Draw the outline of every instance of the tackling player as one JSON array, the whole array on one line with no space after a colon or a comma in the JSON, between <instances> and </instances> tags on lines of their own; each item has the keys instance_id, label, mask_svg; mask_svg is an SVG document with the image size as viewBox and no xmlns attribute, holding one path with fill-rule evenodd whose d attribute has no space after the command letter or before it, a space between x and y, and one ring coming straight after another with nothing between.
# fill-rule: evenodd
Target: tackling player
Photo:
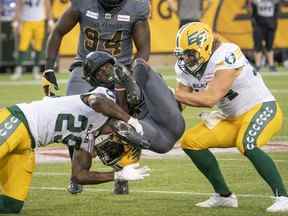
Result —
<instances>
[{"instance_id":1,"label":"tackling player","mask_svg":"<svg viewBox=\"0 0 288 216\"><path fill-rule=\"evenodd\" d=\"M132 43L134 42L136 49L135 57L141 57L147 61L150 53L150 30L148 22L149 10L149 0L139 0L135 1L125 0L90 0L86 1L72 0L70 5L58 21L48 40L46 55L46 69L43 74L43 78L47 82L43 82L44 91L46 95L53 94L51 89L53 86L58 90L58 86L54 71L55 62L62 39L72 28L78 24L80 25L80 32L77 55L73 63L70 68L71 74L67 87L67 95L80 94L89 91L92 87L81 78L82 63L88 53L97 50L106 50L116 57L123 65L130 66L132 62ZM71 182L68 189L72 194L82 190ZM73 154L73 149L69 148L71 159Z\"/></svg>"},{"instance_id":2,"label":"tackling player","mask_svg":"<svg viewBox=\"0 0 288 216\"><path fill-rule=\"evenodd\" d=\"M40 79L40 57L42 49L45 36L45 19L51 29L54 23L52 19L51 10L50 0L16 0L16 9L15 16L14 20L12 24L14 30L17 35L15 39L20 36L19 44L17 48L18 50L16 62L16 68L14 73L11 78L13 80L17 80L22 76L23 72L23 63L25 56L29 49L29 47L31 44L34 52L35 52L35 56L33 59L33 70L32 72L35 79Z\"/></svg>"},{"instance_id":3,"label":"tackling player","mask_svg":"<svg viewBox=\"0 0 288 216\"><path fill-rule=\"evenodd\" d=\"M272 159L261 149L281 127L283 119L281 108L263 81L261 75L255 71L237 45L232 43L221 43L214 39L211 28L202 22L192 22L182 27L178 32L176 38L176 53L178 60L175 65L177 77L176 99L183 104L194 107L211 107L217 106L222 112L202 113L203 123L199 123L185 132L181 144L184 151L213 186L215 193L207 200L195 205L203 208L220 207L238 207L237 197L231 192L224 179L215 158L208 148L225 148L236 147L245 156L249 159L259 174L271 188L276 199L273 205L267 208L267 212L281 212L288 211L288 197L280 175Z\"/></svg>"},{"instance_id":4,"label":"tackling player","mask_svg":"<svg viewBox=\"0 0 288 216\"><path fill-rule=\"evenodd\" d=\"M78 146L83 145L88 142L87 135L89 130L97 131L98 135L102 133L102 129L109 123L114 129L113 134L120 139L125 138L126 144L126 150L116 149L113 154L119 154L120 160L118 165L122 167L129 165L121 170L114 172L99 172L89 171L89 167L85 166L85 172L83 169L73 172L75 179L83 184L95 184L102 183L116 179L133 180L137 180L142 179L149 174L148 169L139 167L139 165L131 165L139 160L139 151L129 147L130 137L133 141L142 142L142 138L132 127L141 130L141 126L139 122L124 111L114 102L115 98L114 94L110 90L100 87L87 94L44 99L40 101L35 101L31 103L24 103L0 109L0 186L1 190L0 201L0 213L20 213L28 193L35 164L35 155L34 151L35 147L44 146L55 142ZM86 164L85 156L81 158L80 164ZM121 120L112 122L109 118ZM116 134L121 132L121 137ZM124 124L125 129L122 129Z\"/></svg>"},{"instance_id":5,"label":"tackling player","mask_svg":"<svg viewBox=\"0 0 288 216\"><path fill-rule=\"evenodd\" d=\"M138 119L143 128L143 131L139 132L150 143L135 143L135 145L141 148L148 149L157 153L166 153L171 150L184 131L185 127L185 123L180 110L173 94L159 74L156 74L143 59L136 59L132 67L133 77L130 74L126 67L118 62L113 56L106 52L100 51L96 51L88 54L84 64L83 72L84 77L83 78L93 86L101 86L119 91L125 92L125 100L127 103L122 105L124 110L126 104L131 115Z\"/></svg>"}]
</instances>

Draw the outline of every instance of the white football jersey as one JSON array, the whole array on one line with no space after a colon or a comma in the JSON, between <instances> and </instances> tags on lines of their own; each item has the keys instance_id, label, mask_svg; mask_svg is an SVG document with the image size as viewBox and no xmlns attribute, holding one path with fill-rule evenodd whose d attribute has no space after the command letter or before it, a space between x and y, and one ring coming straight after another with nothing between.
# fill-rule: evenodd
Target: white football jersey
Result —
<instances>
[{"instance_id":1,"label":"white football jersey","mask_svg":"<svg viewBox=\"0 0 288 216\"><path fill-rule=\"evenodd\" d=\"M24 21L40 21L45 20L46 16L45 7L45 0L22 0L23 2L22 1L23 6L21 12L21 20Z\"/></svg>"},{"instance_id":2,"label":"white football jersey","mask_svg":"<svg viewBox=\"0 0 288 216\"><path fill-rule=\"evenodd\" d=\"M208 62L205 69L194 76L188 73L184 66L184 62L180 60L177 61L175 65L175 69L178 82L190 87L195 91L201 91L207 87L207 83L213 79L217 70L230 69L240 69L240 74L234 81L229 92L217 105L222 112L231 117L238 116L247 111L255 105L264 102L271 101L275 101L275 99L265 84L260 74L255 72L253 68L240 49L236 44L230 43L222 43L214 52Z\"/></svg>"},{"instance_id":3,"label":"white football jersey","mask_svg":"<svg viewBox=\"0 0 288 216\"><path fill-rule=\"evenodd\" d=\"M93 129L97 129L104 125L108 118L108 117L96 112L82 101L79 95L75 95L71 96L67 96L51 98L44 98L43 100L27 103L17 104L24 114L27 120L31 132L36 142L36 146L47 145L54 142L63 143L69 145L81 145L86 137L87 129L93 126ZM114 93L106 88L98 87L92 93L100 93L104 95L115 102L115 97Z\"/></svg>"}]
</instances>

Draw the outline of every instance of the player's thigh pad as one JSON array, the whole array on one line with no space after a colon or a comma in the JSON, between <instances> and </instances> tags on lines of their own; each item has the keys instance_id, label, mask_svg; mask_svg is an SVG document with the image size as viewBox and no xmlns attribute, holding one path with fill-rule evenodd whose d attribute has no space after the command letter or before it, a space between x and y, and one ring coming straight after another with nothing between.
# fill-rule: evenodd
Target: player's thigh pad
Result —
<instances>
[{"instance_id":1,"label":"player's thigh pad","mask_svg":"<svg viewBox=\"0 0 288 216\"><path fill-rule=\"evenodd\" d=\"M0 110L0 175L0 183L1 193L16 199L19 200L25 200L31 180L32 172L34 168L34 153L31 147L31 139L28 131L24 124L18 119L12 115L5 107Z\"/></svg>"},{"instance_id":2,"label":"player's thigh pad","mask_svg":"<svg viewBox=\"0 0 288 216\"><path fill-rule=\"evenodd\" d=\"M211 148L223 148L234 147L236 139L238 130L237 121L222 120L212 129L207 128L203 122L199 123L194 127L186 130L181 140L181 147L184 149L199 150Z\"/></svg>"},{"instance_id":3,"label":"player's thigh pad","mask_svg":"<svg viewBox=\"0 0 288 216\"><path fill-rule=\"evenodd\" d=\"M20 154L14 153L9 154L6 158L0 159L1 169L0 175L1 193L12 198L23 201L26 199L29 189L31 182L32 176L35 166L35 156L34 151L31 149L27 150Z\"/></svg>"},{"instance_id":4,"label":"player's thigh pad","mask_svg":"<svg viewBox=\"0 0 288 216\"><path fill-rule=\"evenodd\" d=\"M27 21L23 21L21 24L20 34L19 37L20 37L19 44L19 51L23 52L27 52L30 44L31 44L32 40L33 32L33 22Z\"/></svg>"},{"instance_id":5,"label":"player's thigh pad","mask_svg":"<svg viewBox=\"0 0 288 216\"><path fill-rule=\"evenodd\" d=\"M279 105L275 102L264 102L266 103L259 104L254 107L249 111L243 115L241 122L241 127L238 135L236 144L241 153L245 154L245 151L254 149L256 146L260 147L268 143L268 142L281 128L283 120L283 114Z\"/></svg>"}]
</instances>

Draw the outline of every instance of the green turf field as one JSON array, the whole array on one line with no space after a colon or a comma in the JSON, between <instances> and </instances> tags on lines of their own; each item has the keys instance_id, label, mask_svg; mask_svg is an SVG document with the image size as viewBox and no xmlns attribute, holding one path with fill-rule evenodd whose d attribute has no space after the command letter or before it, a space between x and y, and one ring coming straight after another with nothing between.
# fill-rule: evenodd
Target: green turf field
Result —
<instances>
[{"instance_id":1,"label":"green turf field","mask_svg":"<svg viewBox=\"0 0 288 216\"><path fill-rule=\"evenodd\" d=\"M74 196L65 191L68 183L70 163L58 164L39 164L34 175L31 189L26 203L21 215L34 216L59 216L88 216L92 215L105 216L186 216L251 216L270 215L265 213L265 209L272 204L271 193L269 188L257 174L247 159L236 153L220 153L216 155L227 181L231 188L238 196L240 208L236 209L202 209L194 207L194 204L207 198L213 190L204 177L199 173L186 156L174 157L168 157L164 159L144 159L141 163L149 165L152 170L151 176L143 181L136 183L130 183L130 195L112 196L112 183L100 185L86 187L82 194ZM8 75L0 75L0 105L9 105L19 102L29 101L42 98L43 96L39 82L32 81L30 75L26 75L18 82L10 81ZM278 74L263 73L264 78L283 108L287 124L288 108L287 104L288 96L288 72L282 69ZM279 169L287 186L288 186L288 172L287 168L288 162L287 152L275 153L271 154ZM184 114L188 127L192 126L197 119L196 114L199 110L190 108L185 110ZM170 86L175 86L174 73L168 68L162 68L161 71ZM59 94L64 95L68 73L56 75L61 84ZM287 142L288 128L285 123L282 132L274 139ZM96 163L97 168L101 170L108 169ZM288 214L275 214L279 216Z\"/></svg>"},{"instance_id":2,"label":"green turf field","mask_svg":"<svg viewBox=\"0 0 288 216\"><path fill-rule=\"evenodd\" d=\"M85 187L83 193L79 195L70 195L66 190L67 183L69 176L69 164L57 164L51 165L43 164L39 165L34 175L32 187L22 215L37 216L55 215L68 216L75 215L88 216L92 215L127 216L192 216L209 216L213 215L218 216L260 216L265 215L265 209L272 204L270 189L266 185L246 159L236 154L216 154L221 166L231 188L238 196L240 208L236 209L200 209L194 206L194 204L207 198L212 191L212 189L207 182L190 162L187 157L170 158L158 160L145 159L141 163L149 165L152 170L151 176L140 182L129 184L130 195L112 195L112 184L108 183L100 185ZM273 159L276 161L285 181L288 185L287 153L273 153ZM102 165L97 169L103 170Z\"/></svg>"}]
</instances>

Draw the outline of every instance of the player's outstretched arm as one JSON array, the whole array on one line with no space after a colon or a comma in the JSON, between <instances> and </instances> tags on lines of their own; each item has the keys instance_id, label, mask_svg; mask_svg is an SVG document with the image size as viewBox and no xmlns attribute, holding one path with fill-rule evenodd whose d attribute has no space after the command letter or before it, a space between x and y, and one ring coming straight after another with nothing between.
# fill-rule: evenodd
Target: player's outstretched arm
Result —
<instances>
[{"instance_id":1,"label":"player's outstretched arm","mask_svg":"<svg viewBox=\"0 0 288 216\"><path fill-rule=\"evenodd\" d=\"M84 185L93 184L99 184L115 180L116 179L133 181L138 180L142 180L146 177L150 175L150 169L146 166L142 167L138 164L131 164L125 167L121 170L116 172L113 171L109 172L105 172L89 171L92 161L92 154L85 151L81 149L74 152L74 157L72 161L72 181L78 184Z\"/></svg>"},{"instance_id":2,"label":"player's outstretched arm","mask_svg":"<svg viewBox=\"0 0 288 216\"><path fill-rule=\"evenodd\" d=\"M45 70L43 74L42 85L44 92L46 96L49 96L54 95L53 94L51 89L53 85L55 90L58 90L58 85L56 77L54 73L54 68L59 49L62 39L64 36L66 34L78 23L79 19L79 12L74 10L72 6L70 6L63 14L56 24L54 28L48 38L46 52L46 61Z\"/></svg>"},{"instance_id":3,"label":"player's outstretched arm","mask_svg":"<svg viewBox=\"0 0 288 216\"><path fill-rule=\"evenodd\" d=\"M103 172L89 171L92 161L92 154L89 153L84 150L78 150L74 152L74 154L72 162L72 178L71 180L75 183L83 185L92 184L98 184L108 182L114 180L114 172Z\"/></svg>"}]
</instances>

